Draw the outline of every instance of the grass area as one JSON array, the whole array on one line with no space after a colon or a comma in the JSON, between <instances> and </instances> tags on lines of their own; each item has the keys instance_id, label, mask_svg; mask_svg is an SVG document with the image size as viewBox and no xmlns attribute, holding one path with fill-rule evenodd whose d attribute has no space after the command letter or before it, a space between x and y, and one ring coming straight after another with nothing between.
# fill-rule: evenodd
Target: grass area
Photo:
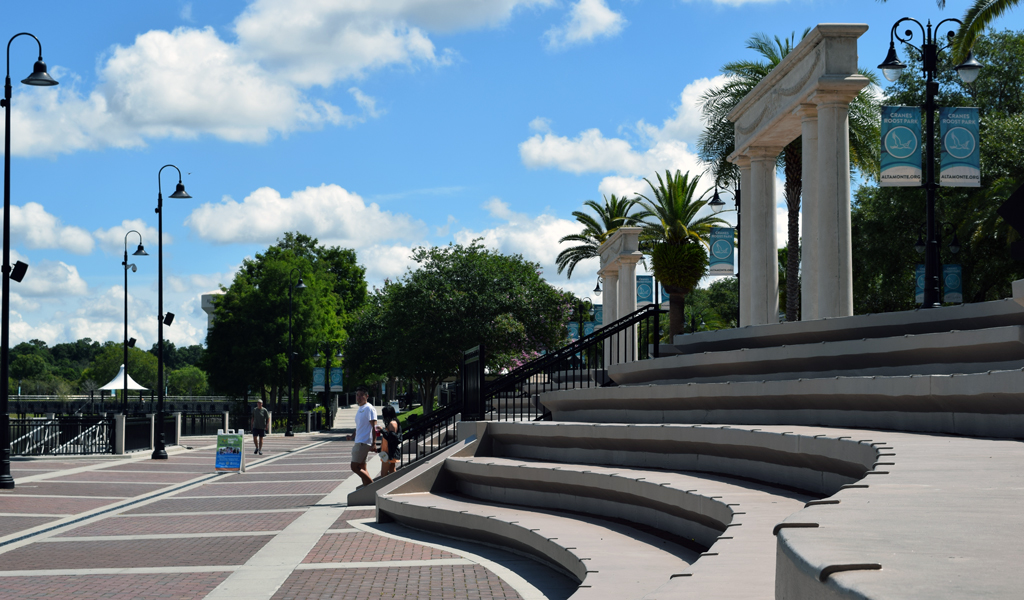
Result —
<instances>
[{"instance_id":1,"label":"grass area","mask_svg":"<svg viewBox=\"0 0 1024 600\"><path fill-rule=\"evenodd\" d=\"M397 418L400 427L404 429L406 420L412 415L422 416L423 412L423 406L418 406L417 408L404 412L398 415Z\"/></svg>"}]
</instances>

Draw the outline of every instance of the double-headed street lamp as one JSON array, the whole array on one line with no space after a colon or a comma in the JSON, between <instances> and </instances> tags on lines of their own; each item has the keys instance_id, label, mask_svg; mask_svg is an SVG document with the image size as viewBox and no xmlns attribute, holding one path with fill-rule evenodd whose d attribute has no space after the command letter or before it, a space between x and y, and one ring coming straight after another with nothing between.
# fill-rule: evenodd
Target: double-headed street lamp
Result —
<instances>
[{"instance_id":1,"label":"double-headed street lamp","mask_svg":"<svg viewBox=\"0 0 1024 600\"><path fill-rule=\"evenodd\" d=\"M163 326L172 324L174 317L173 313L164 314L163 307L162 250L162 194L161 175L163 170L168 167L174 168L179 173L179 181L174 192L168 197L176 199L188 199L192 197L186 192L182 182L181 171L176 166L169 164L162 167L158 172L158 204L155 211L158 215L158 353L157 394L158 402L157 406L156 425L158 433L155 437L154 448L151 459L168 459L165 447L164 400L164 377L163 373L164 361Z\"/></svg>"},{"instance_id":2,"label":"double-headed street lamp","mask_svg":"<svg viewBox=\"0 0 1024 600\"><path fill-rule=\"evenodd\" d=\"M899 60L894 44L896 40L919 51L922 59L922 69L926 78L926 100L923 108L926 121L926 172L924 186L926 191L927 207L926 219L927 235L925 261L925 278L923 308L941 307L939 253L939 240L936 232L935 201L938 185L935 179L935 129L934 114L937 109L935 98L938 91L938 83L933 80L938 70L938 53L949 48L957 32L952 30L946 33L947 44L940 48L938 31L944 24L953 23L962 26L961 20L952 18L941 21L933 28L929 19L926 27L913 18L906 17L896 21L891 30L889 51L884 62L878 66L887 80L896 81L907 66ZM970 84L976 79L982 65L974 59L972 54L968 54L967 60L954 68L964 83ZM915 37L913 30L908 28L901 33L897 30L903 22L912 22L920 28L924 41L919 48L909 42Z\"/></svg>"},{"instance_id":3,"label":"double-headed street lamp","mask_svg":"<svg viewBox=\"0 0 1024 600\"><path fill-rule=\"evenodd\" d=\"M292 298L294 289L302 290L306 288L301 277L298 278L298 283L294 286L291 285L291 275L298 271L300 267L295 267L289 274L288 282L289 288L289 294L288 345L287 368L288 388L289 392L288 407L287 424L285 436L294 436L293 423L293 403L295 402L293 378L292 373L293 354L292 341L292 311L293 305Z\"/></svg>"},{"instance_id":4,"label":"double-headed street lamp","mask_svg":"<svg viewBox=\"0 0 1024 600\"><path fill-rule=\"evenodd\" d=\"M11 110L12 88L10 74L10 44L18 37L26 35L36 40L39 49L38 60L34 63L33 71L22 83L35 86L53 86L59 84L47 72L47 67L42 57L41 42L31 33L23 32L12 37L7 46L7 68L4 93L4 98L1 103L5 110L4 183L2 293L0 324L0 489L11 489L16 486L10 471L9 392L8 388L9 370L9 323L10 301L10 280L21 281L27 268L26 264L19 261L12 269L10 262L10 172L11 140Z\"/></svg>"},{"instance_id":5,"label":"double-headed street lamp","mask_svg":"<svg viewBox=\"0 0 1024 600\"><path fill-rule=\"evenodd\" d=\"M139 237L139 246L132 256L148 256L143 247L141 233L135 230L130 230L125 234L124 243L124 258L122 264L124 268L124 344L123 381L122 414L127 414L128 406L128 349L135 346L135 338L128 339L128 273L129 269L133 272L137 271L136 265L128 263L127 240L131 233L136 233Z\"/></svg>"}]
</instances>

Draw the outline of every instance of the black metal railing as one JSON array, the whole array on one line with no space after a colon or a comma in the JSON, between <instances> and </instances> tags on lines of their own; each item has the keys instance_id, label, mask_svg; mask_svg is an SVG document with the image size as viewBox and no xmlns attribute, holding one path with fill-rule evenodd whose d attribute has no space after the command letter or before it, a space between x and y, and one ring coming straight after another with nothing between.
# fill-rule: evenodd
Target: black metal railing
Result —
<instances>
[{"instance_id":1,"label":"black metal railing","mask_svg":"<svg viewBox=\"0 0 1024 600\"><path fill-rule=\"evenodd\" d=\"M183 413L181 416L181 425L180 436L198 436L215 435L219 429L224 429L224 418L223 413Z\"/></svg>"},{"instance_id":2,"label":"black metal railing","mask_svg":"<svg viewBox=\"0 0 1024 600\"><path fill-rule=\"evenodd\" d=\"M125 436L124 438L125 452L129 452L151 448L152 423L149 415L143 416L129 416L125 417Z\"/></svg>"},{"instance_id":3,"label":"black metal railing","mask_svg":"<svg viewBox=\"0 0 1024 600\"><path fill-rule=\"evenodd\" d=\"M27 456L85 454L112 454L114 450L114 417L103 415L78 415L44 418L10 419L11 455Z\"/></svg>"},{"instance_id":4,"label":"black metal railing","mask_svg":"<svg viewBox=\"0 0 1024 600\"><path fill-rule=\"evenodd\" d=\"M407 425L403 438L400 467L409 466L456 442L456 423L461 420L504 420L520 421L550 419L550 413L540 402L540 394L551 391L615 385L607 375L607 366L659 357L661 332L660 317L663 312L657 304L650 304L556 351L550 352L490 381L485 377L486 349L482 344L465 352L459 378L459 389L454 402Z\"/></svg>"}]
</instances>

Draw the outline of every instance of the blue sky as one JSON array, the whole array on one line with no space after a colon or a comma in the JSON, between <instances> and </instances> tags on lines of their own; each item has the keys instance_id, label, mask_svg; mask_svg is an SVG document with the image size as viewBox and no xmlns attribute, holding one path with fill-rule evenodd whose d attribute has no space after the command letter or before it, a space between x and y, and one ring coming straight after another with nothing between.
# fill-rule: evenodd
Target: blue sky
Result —
<instances>
[{"instance_id":1,"label":"blue sky","mask_svg":"<svg viewBox=\"0 0 1024 600\"><path fill-rule=\"evenodd\" d=\"M127 229L140 229L150 257L134 257L139 272L129 274L130 334L148 348L156 338L156 173L164 163L180 166L192 200L164 200L165 309L178 315L164 336L179 345L203 342L206 320L198 296L230 281L241 261L273 243L286 231L301 230L328 244L356 248L371 285L405 272L411 247L484 237L486 245L540 262L549 281L583 295L593 288L596 265L582 264L571 281L555 273L559 237L577 231L571 215L586 199L647 189L641 178L669 169L703 171L693 152L701 127L696 101L726 61L757 57L742 46L754 32L785 35L822 22L865 22L871 29L859 41L861 65L872 68L885 57L891 23L903 16L937 20L961 15L967 2L952 0L940 11L933 0L852 1L578 0L354 0L36 1L5 5L7 36L26 30L38 36L57 88L29 88L17 82L30 73L36 50L31 38L18 38L12 47L12 226L15 257L31 264L24 282L12 284L11 344L37 337L51 344L85 337L120 340L123 326L123 243ZM997 22L999 28L1024 29L1024 11L1019 9ZM174 190L175 172L167 168L163 181L165 196Z\"/></svg>"}]
</instances>

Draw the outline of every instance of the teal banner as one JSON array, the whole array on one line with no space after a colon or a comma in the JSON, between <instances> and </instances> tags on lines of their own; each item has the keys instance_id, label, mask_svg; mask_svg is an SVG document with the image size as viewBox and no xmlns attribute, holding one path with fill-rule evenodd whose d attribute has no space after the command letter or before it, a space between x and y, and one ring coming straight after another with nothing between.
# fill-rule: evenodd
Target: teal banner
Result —
<instances>
[{"instance_id":1,"label":"teal banner","mask_svg":"<svg viewBox=\"0 0 1024 600\"><path fill-rule=\"evenodd\" d=\"M597 327L603 326L603 305L599 304L594 304L594 312L593 319Z\"/></svg>"},{"instance_id":2,"label":"teal banner","mask_svg":"<svg viewBox=\"0 0 1024 600\"><path fill-rule=\"evenodd\" d=\"M575 341L580 339L580 328L578 322L570 322L567 324L568 332L568 336L570 341Z\"/></svg>"},{"instance_id":3,"label":"teal banner","mask_svg":"<svg viewBox=\"0 0 1024 600\"><path fill-rule=\"evenodd\" d=\"M653 276L647 275L638 275L636 278L637 305L654 303L654 281Z\"/></svg>"},{"instance_id":4,"label":"teal banner","mask_svg":"<svg viewBox=\"0 0 1024 600\"><path fill-rule=\"evenodd\" d=\"M734 276L734 261L735 257L734 248L735 232L734 228L726 228L712 227L710 233L709 242L710 246L709 257L709 276Z\"/></svg>"},{"instance_id":5,"label":"teal banner","mask_svg":"<svg viewBox=\"0 0 1024 600\"><path fill-rule=\"evenodd\" d=\"M941 139L940 185L951 187L980 187L979 113L978 108L943 108L939 108Z\"/></svg>"},{"instance_id":6,"label":"teal banner","mask_svg":"<svg viewBox=\"0 0 1024 600\"><path fill-rule=\"evenodd\" d=\"M952 265L943 265L942 271L943 291L943 302L950 303L963 303L962 276L962 267L957 263Z\"/></svg>"},{"instance_id":7,"label":"teal banner","mask_svg":"<svg viewBox=\"0 0 1024 600\"><path fill-rule=\"evenodd\" d=\"M925 268L924 264L917 264L915 271L915 280L916 284L915 291L915 302L921 305L924 301Z\"/></svg>"},{"instance_id":8,"label":"teal banner","mask_svg":"<svg viewBox=\"0 0 1024 600\"><path fill-rule=\"evenodd\" d=\"M595 322L591 321L587 321L583 323L583 336L587 336L594 333L595 327Z\"/></svg>"},{"instance_id":9,"label":"teal banner","mask_svg":"<svg viewBox=\"0 0 1024 600\"><path fill-rule=\"evenodd\" d=\"M314 367L313 374L313 384L310 389L314 392L321 392L325 391L325 367ZM330 374L330 386L332 390L340 392L343 384L342 371L342 367L331 367Z\"/></svg>"},{"instance_id":10,"label":"teal banner","mask_svg":"<svg viewBox=\"0 0 1024 600\"><path fill-rule=\"evenodd\" d=\"M922 185L921 118L920 107L882 106L881 128L882 144L880 186L885 187L914 187Z\"/></svg>"}]
</instances>

